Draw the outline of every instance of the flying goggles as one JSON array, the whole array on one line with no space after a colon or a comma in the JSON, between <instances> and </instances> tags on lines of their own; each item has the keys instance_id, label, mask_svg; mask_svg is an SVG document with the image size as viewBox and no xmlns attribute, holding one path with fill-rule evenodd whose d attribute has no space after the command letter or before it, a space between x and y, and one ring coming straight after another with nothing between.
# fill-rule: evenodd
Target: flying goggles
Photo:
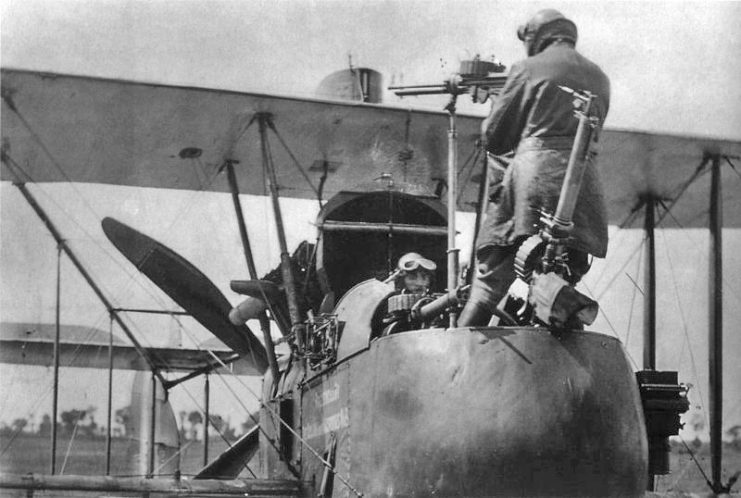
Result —
<instances>
[{"instance_id":1,"label":"flying goggles","mask_svg":"<svg viewBox=\"0 0 741 498\"><path fill-rule=\"evenodd\" d=\"M437 266L434 262L423 257L417 253L407 253L400 258L398 264L398 269L407 272L411 272L420 268L420 267L429 271L436 271Z\"/></svg>"}]
</instances>

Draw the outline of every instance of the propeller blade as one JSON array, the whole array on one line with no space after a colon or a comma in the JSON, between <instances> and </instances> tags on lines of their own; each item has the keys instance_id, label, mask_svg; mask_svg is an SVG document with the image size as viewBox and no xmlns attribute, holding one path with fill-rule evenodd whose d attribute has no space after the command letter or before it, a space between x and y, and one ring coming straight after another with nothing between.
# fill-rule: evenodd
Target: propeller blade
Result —
<instances>
[{"instance_id":1,"label":"propeller blade","mask_svg":"<svg viewBox=\"0 0 741 498\"><path fill-rule=\"evenodd\" d=\"M236 479L246 464L256 453L259 448L259 426L256 425L241 437L228 449L219 455L216 459L201 470L193 479Z\"/></svg>"},{"instance_id":2,"label":"propeller blade","mask_svg":"<svg viewBox=\"0 0 741 498\"><path fill-rule=\"evenodd\" d=\"M103 231L120 252L161 289L202 325L228 346L245 358L258 372L264 372L268 364L264 347L246 325L235 325L230 322L228 316L232 306L221 292L203 273L182 257L164 245L134 229L110 217L106 217L102 222Z\"/></svg>"}]
</instances>

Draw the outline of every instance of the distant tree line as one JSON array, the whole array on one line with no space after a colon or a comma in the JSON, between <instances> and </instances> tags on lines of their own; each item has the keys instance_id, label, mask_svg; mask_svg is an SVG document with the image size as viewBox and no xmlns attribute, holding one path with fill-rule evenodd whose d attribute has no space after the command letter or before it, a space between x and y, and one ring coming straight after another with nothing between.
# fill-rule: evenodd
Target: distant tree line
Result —
<instances>
[{"instance_id":1,"label":"distant tree line","mask_svg":"<svg viewBox=\"0 0 741 498\"><path fill-rule=\"evenodd\" d=\"M96 408L92 406L85 409L73 409L61 412L57 424L57 434L61 437L75 437L92 438L105 437L106 431L105 425L99 425L95 418ZM32 434L42 436L51 436L52 428L52 422L49 414L44 414L40 422L36 425L31 424L29 418L21 417L14 419L10 425L4 423L0 424L0 436L8 436L18 433ZM233 441L256 425L254 420L249 416L238 427L231 425L230 421L218 414L211 414L210 419L210 425L209 429L211 437L222 437L228 441ZM179 431L182 440L203 440L204 418L202 411L179 411ZM130 406L126 406L114 411L114 421L116 425L111 432L114 437L131 437L132 415Z\"/></svg>"}]
</instances>

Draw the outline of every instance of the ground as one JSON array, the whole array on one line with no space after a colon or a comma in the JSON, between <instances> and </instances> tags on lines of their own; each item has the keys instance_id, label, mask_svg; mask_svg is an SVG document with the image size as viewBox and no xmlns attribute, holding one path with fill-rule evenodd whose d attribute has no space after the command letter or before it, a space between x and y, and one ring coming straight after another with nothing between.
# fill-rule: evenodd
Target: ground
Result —
<instances>
[{"instance_id":1,"label":"ground","mask_svg":"<svg viewBox=\"0 0 741 498\"><path fill-rule=\"evenodd\" d=\"M50 466L49 439L45 437L23 435L14 439L11 445L8 437L0 438L0 472L5 473L25 474L30 472L48 474ZM65 474L100 475L105 474L105 452L106 444L104 439L79 439L69 448L69 440L61 438L58 442L57 468ZM672 496L680 496L684 493L693 493L704 494L708 492L708 487L702 474L690 454L682 445L674 444L672 448L671 461L672 474L656 477L656 491L660 493L680 493ZM188 445L181 453L181 468L183 476L195 474L203 465L203 443L199 441L187 441ZM724 447L722 480L725 484L733 474L741 471L741 448L728 445ZM124 439L113 439L112 474L117 475L117 468L124 468L124 457L129 442ZM708 444L692 449L695 458L709 477L710 461ZM226 448L226 443L221 440L212 439L209 450L211 460ZM741 481L732 488L735 493L741 491ZM0 492L0 496L16 496L13 494ZM249 473L243 472L242 477L249 477ZM35 496L52 496L39 493Z\"/></svg>"}]
</instances>

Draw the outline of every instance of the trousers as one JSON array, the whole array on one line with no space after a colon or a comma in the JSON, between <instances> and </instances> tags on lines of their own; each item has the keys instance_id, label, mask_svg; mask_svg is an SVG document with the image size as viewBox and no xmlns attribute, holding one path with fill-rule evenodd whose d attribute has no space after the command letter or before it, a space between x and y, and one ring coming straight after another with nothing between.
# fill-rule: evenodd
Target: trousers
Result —
<instances>
[{"instance_id":1,"label":"trousers","mask_svg":"<svg viewBox=\"0 0 741 498\"><path fill-rule=\"evenodd\" d=\"M487 326L492 316L497 314L497 305L506 295L509 288L516 278L514 267L515 257L520 244L507 246L487 245L477 251L476 273L472 283L469 299L458 320L458 326ZM585 275L590 266L587 253L570 248L568 249L570 276L567 280L574 285Z\"/></svg>"}]
</instances>

